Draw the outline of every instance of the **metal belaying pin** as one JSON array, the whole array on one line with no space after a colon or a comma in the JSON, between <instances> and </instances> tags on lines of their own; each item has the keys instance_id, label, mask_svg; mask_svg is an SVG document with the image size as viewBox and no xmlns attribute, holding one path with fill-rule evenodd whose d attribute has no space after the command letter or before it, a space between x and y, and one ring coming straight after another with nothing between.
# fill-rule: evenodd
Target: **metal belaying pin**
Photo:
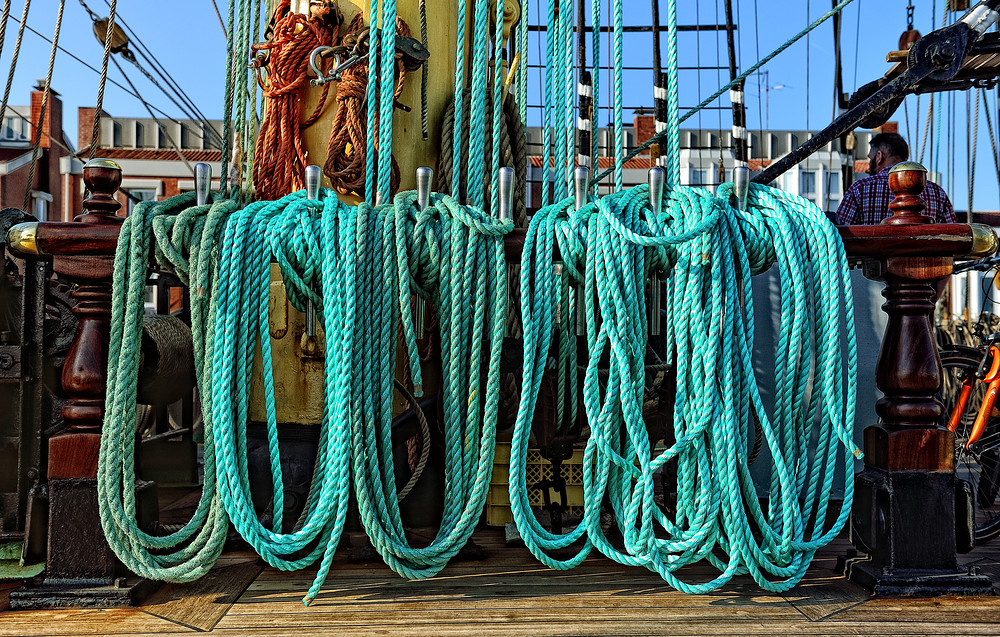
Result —
<instances>
[{"instance_id":1,"label":"metal belaying pin","mask_svg":"<svg viewBox=\"0 0 1000 637\"><path fill-rule=\"evenodd\" d=\"M501 221L513 219L513 204L515 177L515 172L513 168L509 167L499 167L498 177L499 203L497 212L497 216ZM505 322L504 329L504 337L510 337L509 322Z\"/></svg>"},{"instance_id":2,"label":"metal belaying pin","mask_svg":"<svg viewBox=\"0 0 1000 637\"><path fill-rule=\"evenodd\" d=\"M416 172L417 209L422 212L429 206L433 174L433 170L429 167L417 167ZM425 329L427 307L426 306L426 300L418 295L417 300L415 316L415 330L418 338L423 337Z\"/></svg>"},{"instance_id":3,"label":"metal belaying pin","mask_svg":"<svg viewBox=\"0 0 1000 637\"><path fill-rule=\"evenodd\" d=\"M750 166L738 166L733 169L733 196L736 197L736 210L747 210L747 197L750 193Z\"/></svg>"},{"instance_id":4,"label":"metal belaying pin","mask_svg":"<svg viewBox=\"0 0 1000 637\"><path fill-rule=\"evenodd\" d=\"M574 171L575 201L575 205L577 212L581 209L588 203L590 172L589 168L584 166L579 166ZM575 311L576 333L579 337L586 334L586 309L584 295L584 287L580 286L576 292L575 297Z\"/></svg>"},{"instance_id":5,"label":"metal belaying pin","mask_svg":"<svg viewBox=\"0 0 1000 637\"><path fill-rule=\"evenodd\" d=\"M660 312L661 304L661 286L659 274L654 266L650 275L650 290L649 303L650 307L648 327L649 336L659 336L661 332L661 317ZM650 204L654 217L658 217L662 210L662 201L665 178L665 170L661 167L654 167L649 170L648 177Z\"/></svg>"},{"instance_id":6,"label":"metal belaying pin","mask_svg":"<svg viewBox=\"0 0 1000 637\"><path fill-rule=\"evenodd\" d=\"M209 203L209 196L211 188L211 182L212 170L210 164L200 162L195 164L194 169L196 200L196 205L201 206Z\"/></svg>"},{"instance_id":7,"label":"metal belaying pin","mask_svg":"<svg viewBox=\"0 0 1000 637\"><path fill-rule=\"evenodd\" d=\"M498 218L501 220L511 220L513 211L513 203L515 172L513 168L509 167L501 167L498 174L499 182L499 203Z\"/></svg>"},{"instance_id":8,"label":"metal belaying pin","mask_svg":"<svg viewBox=\"0 0 1000 637\"><path fill-rule=\"evenodd\" d=\"M307 303L305 318L305 333L302 340L302 349L304 354L310 356L319 356L319 348L316 339L316 322L315 309L311 298ZM305 168L304 176L307 201L319 201L319 193L322 176L322 169L316 165L310 165Z\"/></svg>"}]
</instances>

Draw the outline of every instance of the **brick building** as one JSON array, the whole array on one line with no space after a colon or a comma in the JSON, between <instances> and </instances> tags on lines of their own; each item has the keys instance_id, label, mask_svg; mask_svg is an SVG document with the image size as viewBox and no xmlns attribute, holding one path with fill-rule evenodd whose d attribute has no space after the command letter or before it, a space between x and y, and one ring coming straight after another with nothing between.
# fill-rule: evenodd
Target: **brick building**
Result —
<instances>
[{"instance_id":1,"label":"brick building","mask_svg":"<svg viewBox=\"0 0 1000 637\"><path fill-rule=\"evenodd\" d=\"M213 173L213 189L218 189L222 152L218 143L223 125L221 120L210 120L211 131L200 121L183 119L177 120L111 116L102 112L100 142L96 156L113 160L121 165L123 172L122 188L128 195L120 192L118 196L127 212L140 200L162 200L194 189L193 166L199 162L210 163ZM79 107L78 112L78 147L85 152L90 148L96 111L94 107Z\"/></svg>"},{"instance_id":2,"label":"brick building","mask_svg":"<svg viewBox=\"0 0 1000 637\"><path fill-rule=\"evenodd\" d=\"M44 220L60 220L72 218L78 209L82 197L64 196L65 192L76 193L82 166L73 156L74 148L63 132L62 121L62 103L57 92L50 91L37 151L33 153L32 146L41 114L44 84L40 81L31 93L29 106L8 106L0 119L0 207L22 208L25 200L33 155L35 159L34 175L30 185L29 212Z\"/></svg>"}]
</instances>

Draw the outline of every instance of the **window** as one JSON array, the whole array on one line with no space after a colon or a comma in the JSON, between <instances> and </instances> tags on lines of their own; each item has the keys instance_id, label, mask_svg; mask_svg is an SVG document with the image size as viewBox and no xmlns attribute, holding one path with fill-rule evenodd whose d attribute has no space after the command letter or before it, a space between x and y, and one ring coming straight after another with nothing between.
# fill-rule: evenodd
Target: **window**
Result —
<instances>
[{"instance_id":1,"label":"window","mask_svg":"<svg viewBox=\"0 0 1000 637\"><path fill-rule=\"evenodd\" d=\"M170 146L167 138L166 131L162 125L158 125L157 148L169 148Z\"/></svg>"},{"instance_id":2,"label":"window","mask_svg":"<svg viewBox=\"0 0 1000 637\"><path fill-rule=\"evenodd\" d=\"M139 202L156 200L156 189L143 189L133 188L128 190L130 196L128 198L128 212L131 213L134 208Z\"/></svg>"},{"instance_id":3,"label":"window","mask_svg":"<svg viewBox=\"0 0 1000 637\"><path fill-rule=\"evenodd\" d=\"M815 171L803 170L800 172L799 187L799 195L804 198L809 200L815 203L816 195L816 175Z\"/></svg>"},{"instance_id":4,"label":"window","mask_svg":"<svg viewBox=\"0 0 1000 637\"><path fill-rule=\"evenodd\" d=\"M789 152L793 150L799 146L799 137L795 134L789 134Z\"/></svg>"},{"instance_id":5,"label":"window","mask_svg":"<svg viewBox=\"0 0 1000 637\"><path fill-rule=\"evenodd\" d=\"M690 185L695 186L700 186L708 184L708 171L703 168L692 168L691 171Z\"/></svg>"},{"instance_id":6,"label":"window","mask_svg":"<svg viewBox=\"0 0 1000 637\"><path fill-rule=\"evenodd\" d=\"M180 125L180 147L183 149L189 149L194 148L193 143L193 136L191 131L188 126L184 125Z\"/></svg>"},{"instance_id":7,"label":"window","mask_svg":"<svg viewBox=\"0 0 1000 637\"><path fill-rule=\"evenodd\" d=\"M139 148L143 148L145 145L145 140L144 125L139 122L135 122L135 130L134 147Z\"/></svg>"},{"instance_id":8,"label":"window","mask_svg":"<svg viewBox=\"0 0 1000 637\"><path fill-rule=\"evenodd\" d=\"M207 127L203 127L202 132L202 138L204 141L204 145L205 149L221 150L221 146L214 130ZM530 138L527 138L527 140L530 146Z\"/></svg>"},{"instance_id":9,"label":"window","mask_svg":"<svg viewBox=\"0 0 1000 637\"><path fill-rule=\"evenodd\" d=\"M827 174L826 190L829 195L835 195L840 193L840 184L841 178L839 172L828 171Z\"/></svg>"},{"instance_id":10,"label":"window","mask_svg":"<svg viewBox=\"0 0 1000 637\"><path fill-rule=\"evenodd\" d=\"M26 141L25 128L25 123L20 117L14 116L9 116L4 119L2 131L0 129L0 139L8 141Z\"/></svg>"},{"instance_id":11,"label":"window","mask_svg":"<svg viewBox=\"0 0 1000 637\"><path fill-rule=\"evenodd\" d=\"M114 122L112 129L112 137L113 135L112 144L113 147L118 147L122 146L122 125L118 122Z\"/></svg>"}]
</instances>

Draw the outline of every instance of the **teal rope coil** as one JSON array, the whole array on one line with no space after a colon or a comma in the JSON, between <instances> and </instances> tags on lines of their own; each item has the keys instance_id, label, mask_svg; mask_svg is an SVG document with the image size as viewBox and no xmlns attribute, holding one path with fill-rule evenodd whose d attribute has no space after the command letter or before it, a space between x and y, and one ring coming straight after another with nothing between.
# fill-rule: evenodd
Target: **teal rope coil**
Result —
<instances>
[{"instance_id":1,"label":"teal rope coil","mask_svg":"<svg viewBox=\"0 0 1000 637\"><path fill-rule=\"evenodd\" d=\"M415 193L400 193L392 206L343 205L331 191L322 192L321 202L307 201L302 191L273 202L255 202L242 209L232 199L194 208L191 194L137 207L123 225L115 266L107 416L102 442L98 485L102 524L111 546L129 568L144 577L185 582L204 575L219 555L229 521L269 564L283 570L298 570L320 560L319 571L305 600L316 597L328 572L346 520L352 479L365 527L389 565L407 578L435 575L469 539L483 507L492 470L499 374L499 354L508 303L503 239L513 222L494 220L445 196L436 196L425 211L417 212ZM143 299L150 247L159 265L172 269L192 288L192 319L198 383L205 419L205 486L194 517L180 531L160 538L138 527L135 508L134 427ZM441 531L431 546L415 550L406 544L399 512L390 433L396 346L395 325L402 323L417 385L421 382L410 300L412 292L431 298L439 309L446 374L442 381L446 454L452 461ZM267 309L271 258L279 264L291 303L302 311L311 300L324 327L326 351L323 418L313 480L303 514L284 532L282 481ZM259 522L250 496L246 429L255 346L259 343L275 517L270 527Z\"/></svg>"},{"instance_id":2,"label":"teal rope coil","mask_svg":"<svg viewBox=\"0 0 1000 637\"><path fill-rule=\"evenodd\" d=\"M521 267L522 316L525 343L524 386L512 442L509 490L515 521L528 549L551 568L569 568L582 562L594 547L619 563L646 567L660 574L669 585L686 592L701 593L717 589L738 574L750 574L765 590L787 590L801 579L814 552L837 535L849 514L853 483L849 472L843 482L844 501L834 524L823 526L833 489L838 446L846 463L861 454L852 442L857 354L846 256L836 231L813 204L783 192L753 185L746 212L728 206L732 185L724 184L716 198L701 190L668 187L662 217L653 219L645 186L602 198L576 211L570 198L537 212L528 230ZM573 530L555 535L541 526L529 508L525 466L531 421L555 320L557 289L569 283L555 279L550 265L556 247L586 302L588 360L584 380L584 408L591 431L584 454L584 518ZM674 345L678 387L673 417L676 442L663 452L654 452L641 415L645 383L645 273L650 259L667 267L667 339ZM750 276L777 264L783 281L781 327L775 359L780 390L770 411L760 398L752 365L753 323L753 302ZM748 446L752 409L760 423L773 461L767 511L762 510L749 472ZM677 459L677 513L670 519L653 500L654 472ZM705 559L721 573L707 582L689 583L676 576L677 569ZM602 503L607 497L625 545L612 545L601 525ZM598 364L604 358L611 360L607 378L599 382ZM581 538L586 540L576 553L566 557L565 549ZM806 451L813 435L819 446L812 457ZM841 345L841 326L846 330L846 345ZM808 339L811 333L816 341L814 354Z\"/></svg>"}]
</instances>

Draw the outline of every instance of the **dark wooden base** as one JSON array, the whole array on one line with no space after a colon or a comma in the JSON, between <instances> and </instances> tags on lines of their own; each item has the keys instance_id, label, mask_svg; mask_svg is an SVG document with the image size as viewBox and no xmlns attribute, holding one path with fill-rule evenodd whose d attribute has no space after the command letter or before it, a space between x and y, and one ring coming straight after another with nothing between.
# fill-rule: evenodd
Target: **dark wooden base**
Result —
<instances>
[{"instance_id":1,"label":"dark wooden base","mask_svg":"<svg viewBox=\"0 0 1000 637\"><path fill-rule=\"evenodd\" d=\"M45 580L36 585L27 584L10 592L10 609L15 610L33 610L71 608L114 608L136 606L159 587L160 582L134 577L132 578L120 578L116 582L79 580L70 582L55 580Z\"/></svg>"},{"instance_id":2,"label":"dark wooden base","mask_svg":"<svg viewBox=\"0 0 1000 637\"><path fill-rule=\"evenodd\" d=\"M889 569L875 567L868 558L856 558L847 561L846 576L851 580L877 596L896 597L976 596L991 596L995 594L992 579L986 576L959 571Z\"/></svg>"}]
</instances>

